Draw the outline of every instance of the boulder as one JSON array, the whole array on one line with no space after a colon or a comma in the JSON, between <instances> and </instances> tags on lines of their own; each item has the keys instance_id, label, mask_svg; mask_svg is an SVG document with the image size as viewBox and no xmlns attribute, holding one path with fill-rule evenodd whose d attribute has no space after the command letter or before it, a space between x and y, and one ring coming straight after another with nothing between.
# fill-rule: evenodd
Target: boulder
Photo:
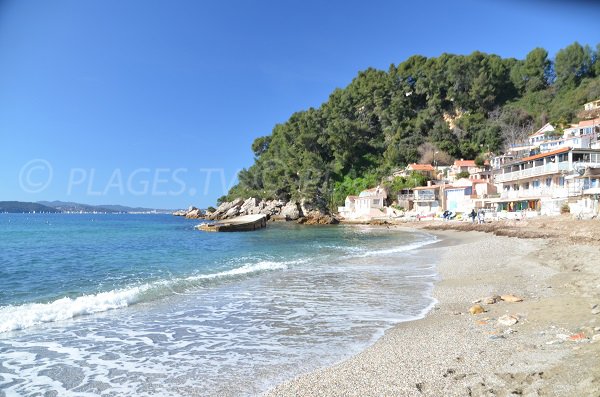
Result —
<instances>
[{"instance_id":1,"label":"boulder","mask_svg":"<svg viewBox=\"0 0 600 397\"><path fill-rule=\"evenodd\" d=\"M186 213L185 217L189 219L194 219L203 218L204 216L204 212L203 214L202 210L196 208Z\"/></svg>"},{"instance_id":2,"label":"boulder","mask_svg":"<svg viewBox=\"0 0 600 397\"><path fill-rule=\"evenodd\" d=\"M241 198L237 198L231 202L223 202L214 212L209 219L213 220L224 219L228 217L237 216L239 213L239 209L245 201ZM236 211L231 211L229 216L227 214L232 208L236 208ZM230 215L234 213L237 215Z\"/></svg>"},{"instance_id":3,"label":"boulder","mask_svg":"<svg viewBox=\"0 0 600 397\"><path fill-rule=\"evenodd\" d=\"M233 206L224 214L222 218L225 219L232 218L238 216L240 212L240 208L236 206Z\"/></svg>"},{"instance_id":4,"label":"boulder","mask_svg":"<svg viewBox=\"0 0 600 397\"><path fill-rule=\"evenodd\" d=\"M264 201L264 206L260 211L259 213L264 214L270 216L279 215L281 211L281 207L283 207L284 203L279 200L270 200L265 202Z\"/></svg>"},{"instance_id":5,"label":"boulder","mask_svg":"<svg viewBox=\"0 0 600 397\"><path fill-rule=\"evenodd\" d=\"M213 215L213 219L217 219L222 215L226 213L232 206L232 202L224 202L220 204L214 212Z\"/></svg>"},{"instance_id":6,"label":"boulder","mask_svg":"<svg viewBox=\"0 0 600 397\"><path fill-rule=\"evenodd\" d=\"M296 220L301 217L300 216L300 212L297 203L293 201L291 201L281 208L280 216L286 220Z\"/></svg>"},{"instance_id":7,"label":"boulder","mask_svg":"<svg viewBox=\"0 0 600 397\"><path fill-rule=\"evenodd\" d=\"M257 201L256 198L251 197L244 201L240 208L240 214L244 215L249 214L253 214L255 209L257 205Z\"/></svg>"},{"instance_id":8,"label":"boulder","mask_svg":"<svg viewBox=\"0 0 600 397\"><path fill-rule=\"evenodd\" d=\"M302 224L311 225L317 225L338 224L339 220L333 216L330 215L318 210L313 210L307 213L304 213L304 216L298 219L298 223Z\"/></svg>"},{"instance_id":9,"label":"boulder","mask_svg":"<svg viewBox=\"0 0 600 397\"><path fill-rule=\"evenodd\" d=\"M243 205L244 201L242 198L237 198L231 202L231 206L234 207L241 207Z\"/></svg>"}]
</instances>

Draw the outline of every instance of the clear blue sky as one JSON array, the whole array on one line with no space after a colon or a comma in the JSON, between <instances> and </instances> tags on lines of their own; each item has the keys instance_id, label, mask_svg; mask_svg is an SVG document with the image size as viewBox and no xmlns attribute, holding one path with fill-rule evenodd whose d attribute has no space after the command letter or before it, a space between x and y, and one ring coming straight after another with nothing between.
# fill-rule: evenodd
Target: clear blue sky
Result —
<instances>
[{"instance_id":1,"label":"clear blue sky","mask_svg":"<svg viewBox=\"0 0 600 397\"><path fill-rule=\"evenodd\" d=\"M370 66L385 69L415 54L435 57L444 52L467 54L475 50L521 58L537 45L545 48L552 54L575 41L595 47L600 40L600 8L591 2L473 0L469 1L238 1L218 2L150 0L44 1L0 0L0 200L38 201L55 199L96 204L120 204L164 208L212 205L232 182L238 170L254 162L250 146L255 137L269 134L275 124L285 121L293 112L322 104L334 88L346 86L359 71Z\"/></svg>"}]
</instances>

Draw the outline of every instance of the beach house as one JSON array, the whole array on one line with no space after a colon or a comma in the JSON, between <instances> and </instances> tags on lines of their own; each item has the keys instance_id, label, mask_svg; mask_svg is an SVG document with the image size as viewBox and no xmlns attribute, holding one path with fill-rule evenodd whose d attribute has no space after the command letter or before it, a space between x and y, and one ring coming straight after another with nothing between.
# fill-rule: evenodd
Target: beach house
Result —
<instances>
[{"instance_id":1,"label":"beach house","mask_svg":"<svg viewBox=\"0 0 600 397\"><path fill-rule=\"evenodd\" d=\"M422 215L429 215L434 214L442 210L441 201L441 185L433 185L429 184L426 186L413 188L414 197L413 202L413 208L416 213Z\"/></svg>"},{"instance_id":2,"label":"beach house","mask_svg":"<svg viewBox=\"0 0 600 397\"><path fill-rule=\"evenodd\" d=\"M374 188L361 191L358 196L347 196L346 198L344 207L338 207L338 212L340 216L350 219L359 218L368 218L386 215L386 208L387 192L385 188L378 186Z\"/></svg>"}]
</instances>

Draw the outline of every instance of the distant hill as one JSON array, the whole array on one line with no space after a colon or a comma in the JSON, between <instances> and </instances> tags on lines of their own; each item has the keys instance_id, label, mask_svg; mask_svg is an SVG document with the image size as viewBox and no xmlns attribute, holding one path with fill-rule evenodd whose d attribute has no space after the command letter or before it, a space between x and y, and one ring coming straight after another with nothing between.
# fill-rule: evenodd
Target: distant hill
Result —
<instances>
[{"instance_id":1,"label":"distant hill","mask_svg":"<svg viewBox=\"0 0 600 397\"><path fill-rule=\"evenodd\" d=\"M137 207L131 207L119 205L91 205L73 202L53 201L39 201L38 204L50 207L63 212L91 212L114 213L147 213L151 212L166 213L171 213L172 210Z\"/></svg>"},{"instance_id":2,"label":"distant hill","mask_svg":"<svg viewBox=\"0 0 600 397\"><path fill-rule=\"evenodd\" d=\"M0 201L0 213L4 212L13 213L28 213L32 212L41 213L57 213L62 212L55 208L38 203L25 202L13 201Z\"/></svg>"}]
</instances>

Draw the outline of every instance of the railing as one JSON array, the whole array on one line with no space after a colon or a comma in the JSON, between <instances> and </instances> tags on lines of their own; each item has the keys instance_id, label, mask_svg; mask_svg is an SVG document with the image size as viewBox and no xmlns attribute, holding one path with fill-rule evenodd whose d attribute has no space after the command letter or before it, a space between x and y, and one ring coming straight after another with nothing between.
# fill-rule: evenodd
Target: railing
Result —
<instances>
[{"instance_id":1,"label":"railing","mask_svg":"<svg viewBox=\"0 0 600 397\"><path fill-rule=\"evenodd\" d=\"M431 194L424 193L420 193L416 195L415 194L414 200L417 201L432 201L436 200L435 194L431 193Z\"/></svg>"},{"instance_id":2,"label":"railing","mask_svg":"<svg viewBox=\"0 0 600 397\"><path fill-rule=\"evenodd\" d=\"M506 191L501 193L500 198L503 199L512 199L516 200L520 199L541 198L564 198L578 196L582 194L582 188L578 187L565 188L553 188L543 187L541 188L536 188L524 189L516 191Z\"/></svg>"},{"instance_id":3,"label":"railing","mask_svg":"<svg viewBox=\"0 0 600 397\"><path fill-rule=\"evenodd\" d=\"M528 178L549 174L558 173L562 171L570 171L570 166L568 160L563 162L555 163L549 163L542 166L534 167L518 171L495 175L495 181L499 183Z\"/></svg>"},{"instance_id":4,"label":"railing","mask_svg":"<svg viewBox=\"0 0 600 397\"><path fill-rule=\"evenodd\" d=\"M399 194L397 197L398 200L413 200L415 197L415 195L413 194Z\"/></svg>"}]
</instances>

